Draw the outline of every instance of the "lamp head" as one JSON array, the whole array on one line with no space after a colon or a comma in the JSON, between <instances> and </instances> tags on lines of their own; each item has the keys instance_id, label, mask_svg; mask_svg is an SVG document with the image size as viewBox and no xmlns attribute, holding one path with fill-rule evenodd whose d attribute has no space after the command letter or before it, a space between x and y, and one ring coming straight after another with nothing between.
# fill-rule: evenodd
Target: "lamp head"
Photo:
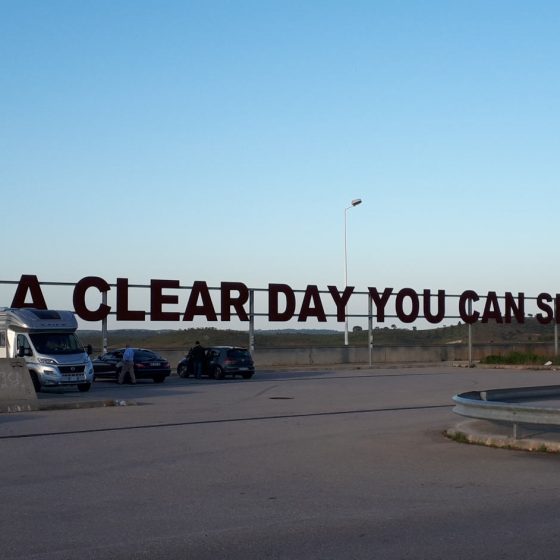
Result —
<instances>
[{"instance_id":1,"label":"lamp head","mask_svg":"<svg viewBox=\"0 0 560 560\"><path fill-rule=\"evenodd\" d=\"M353 206L356 206L362 203L362 200L360 199L355 199L351 201L351 205Z\"/></svg>"}]
</instances>

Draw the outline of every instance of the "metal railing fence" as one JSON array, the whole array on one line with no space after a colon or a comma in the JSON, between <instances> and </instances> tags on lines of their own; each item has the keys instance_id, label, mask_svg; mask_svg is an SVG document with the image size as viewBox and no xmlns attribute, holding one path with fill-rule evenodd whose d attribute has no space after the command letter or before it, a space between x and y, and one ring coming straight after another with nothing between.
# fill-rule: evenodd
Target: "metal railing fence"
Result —
<instances>
[{"instance_id":1,"label":"metal railing fence","mask_svg":"<svg viewBox=\"0 0 560 560\"><path fill-rule=\"evenodd\" d=\"M394 291L390 294L387 300L389 311L383 313L383 321L379 321L379 309L374 312L371 291L352 291L354 312L345 307L345 318L367 320L369 360L371 366L374 340L374 320L377 325L393 320L402 320L403 313L402 308L403 304L401 299L401 314L395 311L399 296L403 291L411 299L415 294L417 298L440 298L440 293L430 293L426 295L427 290L420 292L409 289ZM248 346L253 351L255 347L255 319L268 319L270 311L261 310L265 305L261 296L269 291L269 288L248 288ZM102 344L103 349L107 348L108 319L118 317L113 305L107 316L101 320ZM74 288L77 284L73 282L40 281L39 286L47 288ZM472 323L469 323L467 336L468 356L468 364L473 365L473 342ZM553 327L554 353L558 356L558 329L556 305L552 322ZM413 321L406 320L408 324L422 320L433 326L434 321L427 317L425 313L418 311ZM0 280L0 293L8 288L19 284L21 280ZM337 319L337 322L342 323L338 313L327 309L323 314L326 319ZM151 284L127 284L129 289L151 290ZM445 321L462 319L461 315L453 313L444 315ZM108 292L99 292L102 305L108 306ZM462 298L461 294L445 294L445 302ZM179 285L173 287L180 291L193 290L193 285ZM297 296L307 295L307 291L303 289L290 289ZM523 302L536 303L537 297L523 296ZM467 312L470 317L473 313L473 301L469 298ZM214 286L208 286L208 292L220 291L222 287ZM330 290L317 290L316 294L331 294ZM117 287L116 283L106 283L112 289ZM507 296L495 296L499 300L505 300ZM361 298L363 305L357 306L356 301ZM2 306L9 307L11 303L4 301ZM150 311L145 311L146 318L151 316ZM70 308L67 304L59 308ZM360 306L361 312L354 311ZM11 301L9 294L5 299ZM363 303L364 298L367 303Z\"/></svg>"}]
</instances>

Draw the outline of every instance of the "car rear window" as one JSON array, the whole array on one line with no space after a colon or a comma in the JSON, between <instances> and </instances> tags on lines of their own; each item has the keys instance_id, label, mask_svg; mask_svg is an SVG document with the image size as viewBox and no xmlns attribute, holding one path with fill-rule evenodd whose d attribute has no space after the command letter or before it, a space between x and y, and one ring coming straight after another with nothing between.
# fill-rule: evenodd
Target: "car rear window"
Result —
<instances>
[{"instance_id":1,"label":"car rear window","mask_svg":"<svg viewBox=\"0 0 560 560\"><path fill-rule=\"evenodd\" d=\"M145 360L161 360L161 359L158 355L153 352L144 350L135 350L134 352L134 356L136 360L140 361Z\"/></svg>"},{"instance_id":2,"label":"car rear window","mask_svg":"<svg viewBox=\"0 0 560 560\"><path fill-rule=\"evenodd\" d=\"M242 349L231 349L227 351L227 356L228 358L237 359L250 359L251 357L250 353L248 350Z\"/></svg>"}]
</instances>

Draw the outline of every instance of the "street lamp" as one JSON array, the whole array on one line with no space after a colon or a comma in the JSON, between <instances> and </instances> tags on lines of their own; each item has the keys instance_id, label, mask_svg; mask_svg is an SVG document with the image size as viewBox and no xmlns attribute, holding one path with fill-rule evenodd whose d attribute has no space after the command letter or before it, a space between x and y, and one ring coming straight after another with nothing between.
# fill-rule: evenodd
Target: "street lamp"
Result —
<instances>
[{"instance_id":1,"label":"street lamp","mask_svg":"<svg viewBox=\"0 0 560 560\"><path fill-rule=\"evenodd\" d=\"M346 288L348 284L347 256L347 226L346 228L347 220L347 210L348 210L362 203L362 199L355 199L351 201L351 205L344 210L344 287ZM348 344L348 321L345 306L345 330L344 343L346 347Z\"/></svg>"}]
</instances>

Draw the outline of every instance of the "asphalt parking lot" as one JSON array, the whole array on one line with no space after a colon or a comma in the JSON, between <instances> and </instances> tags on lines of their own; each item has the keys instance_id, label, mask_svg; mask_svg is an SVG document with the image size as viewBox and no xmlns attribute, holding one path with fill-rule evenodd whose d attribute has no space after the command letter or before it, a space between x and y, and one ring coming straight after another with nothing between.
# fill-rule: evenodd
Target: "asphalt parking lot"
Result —
<instances>
[{"instance_id":1,"label":"asphalt parking lot","mask_svg":"<svg viewBox=\"0 0 560 560\"><path fill-rule=\"evenodd\" d=\"M0 415L0 445L2 460L0 549L3 559L55 560L80 558L137 559L319 559L558 558L560 506L557 499L560 456L460 444L443 437L443 431L459 420L452 412L452 395L470 390L555 383L559 373L438 367L422 368L260 372L251 380L198 380L170 377L164 384L140 383L135 386L118 386L111 382L97 382L89 393L53 392L39 395L41 404L52 409ZM84 408L60 409L80 401ZM92 406L110 401L114 406Z\"/></svg>"}]
</instances>

